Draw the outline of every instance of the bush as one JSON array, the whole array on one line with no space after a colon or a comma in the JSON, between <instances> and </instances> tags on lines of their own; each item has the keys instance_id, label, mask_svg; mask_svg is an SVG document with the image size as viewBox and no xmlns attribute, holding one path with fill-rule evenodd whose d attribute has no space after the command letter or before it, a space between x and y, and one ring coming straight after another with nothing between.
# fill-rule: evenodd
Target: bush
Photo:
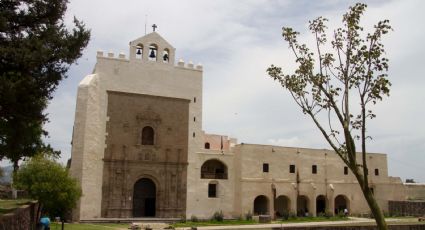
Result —
<instances>
[{"instance_id":1,"label":"bush","mask_svg":"<svg viewBox=\"0 0 425 230\"><path fill-rule=\"evenodd\" d=\"M180 222L182 223L186 223L186 216L187 215L183 214L181 215L180 216Z\"/></svg>"},{"instance_id":2,"label":"bush","mask_svg":"<svg viewBox=\"0 0 425 230\"><path fill-rule=\"evenodd\" d=\"M198 216L192 215L190 219L192 223L193 222L198 222L199 221L197 217Z\"/></svg>"},{"instance_id":3,"label":"bush","mask_svg":"<svg viewBox=\"0 0 425 230\"><path fill-rule=\"evenodd\" d=\"M289 212L285 210L281 213L281 215L283 220L288 220L289 218Z\"/></svg>"},{"instance_id":4,"label":"bush","mask_svg":"<svg viewBox=\"0 0 425 230\"><path fill-rule=\"evenodd\" d=\"M43 155L37 155L22 165L14 176L14 183L17 189L21 189L27 191L30 198L38 200L42 207L44 212L49 213L49 215L53 217L58 216L62 219L66 216L67 212L73 209L81 195L81 189L76 179L71 177L68 170L55 160Z\"/></svg>"},{"instance_id":5,"label":"bush","mask_svg":"<svg viewBox=\"0 0 425 230\"><path fill-rule=\"evenodd\" d=\"M221 210L219 212L217 211L213 214L212 219L212 220L219 221L223 221L223 218L224 216Z\"/></svg>"},{"instance_id":6,"label":"bush","mask_svg":"<svg viewBox=\"0 0 425 230\"><path fill-rule=\"evenodd\" d=\"M324 217L328 218L328 219L332 217L333 215L333 214L330 210L326 210L324 214Z\"/></svg>"},{"instance_id":7,"label":"bush","mask_svg":"<svg viewBox=\"0 0 425 230\"><path fill-rule=\"evenodd\" d=\"M237 218L238 221L242 221L243 219L242 215L239 215Z\"/></svg>"},{"instance_id":8,"label":"bush","mask_svg":"<svg viewBox=\"0 0 425 230\"><path fill-rule=\"evenodd\" d=\"M295 213L293 212L289 212L288 219L295 219L297 217Z\"/></svg>"},{"instance_id":9,"label":"bush","mask_svg":"<svg viewBox=\"0 0 425 230\"><path fill-rule=\"evenodd\" d=\"M247 211L249 212L245 214L245 219L248 220L252 220L252 216L253 216L251 212L252 211Z\"/></svg>"}]
</instances>

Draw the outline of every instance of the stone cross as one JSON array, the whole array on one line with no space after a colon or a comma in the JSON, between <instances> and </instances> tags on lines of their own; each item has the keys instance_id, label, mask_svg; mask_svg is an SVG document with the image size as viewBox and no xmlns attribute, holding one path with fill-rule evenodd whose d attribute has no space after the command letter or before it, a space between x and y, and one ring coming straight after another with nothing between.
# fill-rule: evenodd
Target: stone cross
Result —
<instances>
[{"instance_id":1,"label":"stone cross","mask_svg":"<svg viewBox=\"0 0 425 230\"><path fill-rule=\"evenodd\" d=\"M155 31L155 30L157 27L156 23L155 25L154 23L152 26L154 33Z\"/></svg>"}]
</instances>

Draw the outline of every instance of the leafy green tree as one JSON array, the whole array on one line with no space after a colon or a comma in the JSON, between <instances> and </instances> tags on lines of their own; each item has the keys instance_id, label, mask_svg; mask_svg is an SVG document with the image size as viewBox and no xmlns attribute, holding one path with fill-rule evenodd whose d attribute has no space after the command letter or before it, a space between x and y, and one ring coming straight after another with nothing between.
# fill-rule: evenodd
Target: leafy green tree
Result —
<instances>
[{"instance_id":1,"label":"leafy green tree","mask_svg":"<svg viewBox=\"0 0 425 230\"><path fill-rule=\"evenodd\" d=\"M54 160L42 155L38 155L23 164L14 176L14 183L16 188L24 190L28 192L30 197L39 201L42 206L42 210L49 213L52 216L59 216L63 218L67 214L65 213L75 207L77 201L81 195L81 190L76 180L70 177L68 170Z\"/></svg>"},{"instance_id":2,"label":"leafy green tree","mask_svg":"<svg viewBox=\"0 0 425 230\"><path fill-rule=\"evenodd\" d=\"M47 115L43 112L61 80L65 78L68 69L81 55L83 48L87 46L91 34L85 27L83 23L74 18L75 27L70 32L64 24L64 15L66 11L68 0L1 0L0 5L0 145L0 160L6 158L12 161L14 166L14 171L18 170L18 162L24 157L31 157L45 147L41 138L48 133L43 129L43 125L47 120Z\"/></svg>"},{"instance_id":3,"label":"leafy green tree","mask_svg":"<svg viewBox=\"0 0 425 230\"><path fill-rule=\"evenodd\" d=\"M370 186L368 176L366 141L371 137L366 134L367 121L376 117L370 107L389 95L390 85L387 74L389 60L385 57L384 46L381 41L382 36L392 30L388 20L379 21L374 27L373 31L362 36L364 30L360 25L360 19L367 6L359 3L349 8L348 12L343 15L343 27L334 30L331 36L330 43L326 35L326 25L327 19L321 17L309 22L309 28L315 38L315 43L314 51L310 50L307 45L298 43L299 33L288 27L284 27L282 35L285 41L289 42L289 47L296 57L297 68L293 74L285 74L280 67L272 65L267 70L269 76L280 83L282 87L287 89L301 110L311 118L331 147L342 160L350 169L356 178L375 219L379 229L388 229L382 212L375 199ZM358 152L356 144L361 144Z\"/></svg>"}]
</instances>

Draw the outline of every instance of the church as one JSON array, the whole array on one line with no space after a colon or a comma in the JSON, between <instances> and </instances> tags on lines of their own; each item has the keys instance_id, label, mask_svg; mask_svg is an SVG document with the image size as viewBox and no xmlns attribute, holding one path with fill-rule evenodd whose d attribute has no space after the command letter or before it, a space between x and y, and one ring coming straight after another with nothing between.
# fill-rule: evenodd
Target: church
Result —
<instances>
[{"instance_id":1,"label":"church","mask_svg":"<svg viewBox=\"0 0 425 230\"><path fill-rule=\"evenodd\" d=\"M369 213L369 209L355 177L332 150L300 148L238 143L236 139L222 135L206 134L202 128L202 101L203 66L181 60L175 61L176 49L155 31L129 43L129 55L97 51L97 61L92 74L88 75L80 82L78 89L72 145L70 173L81 184L82 196L73 212L73 219L77 221L91 221L104 218L178 218L195 216L200 219L209 218L217 211L222 211L225 218L237 218L250 212L254 215L267 214L273 217L289 213L315 216L325 212L337 213L346 208L353 214ZM388 210L388 200L406 200L405 188L400 178L388 176L387 155L379 153L369 153L368 158L371 184L378 203L384 210Z\"/></svg>"}]
</instances>

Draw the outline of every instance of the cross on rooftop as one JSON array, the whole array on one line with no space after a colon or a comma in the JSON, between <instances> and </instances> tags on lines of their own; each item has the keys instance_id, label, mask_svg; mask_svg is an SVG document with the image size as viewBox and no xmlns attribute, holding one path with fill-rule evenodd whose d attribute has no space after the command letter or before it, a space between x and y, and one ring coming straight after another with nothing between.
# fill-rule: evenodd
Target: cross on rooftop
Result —
<instances>
[{"instance_id":1,"label":"cross on rooftop","mask_svg":"<svg viewBox=\"0 0 425 230\"><path fill-rule=\"evenodd\" d=\"M154 23L152 26L154 33L155 31L155 30L157 27L156 23L155 25Z\"/></svg>"}]
</instances>

